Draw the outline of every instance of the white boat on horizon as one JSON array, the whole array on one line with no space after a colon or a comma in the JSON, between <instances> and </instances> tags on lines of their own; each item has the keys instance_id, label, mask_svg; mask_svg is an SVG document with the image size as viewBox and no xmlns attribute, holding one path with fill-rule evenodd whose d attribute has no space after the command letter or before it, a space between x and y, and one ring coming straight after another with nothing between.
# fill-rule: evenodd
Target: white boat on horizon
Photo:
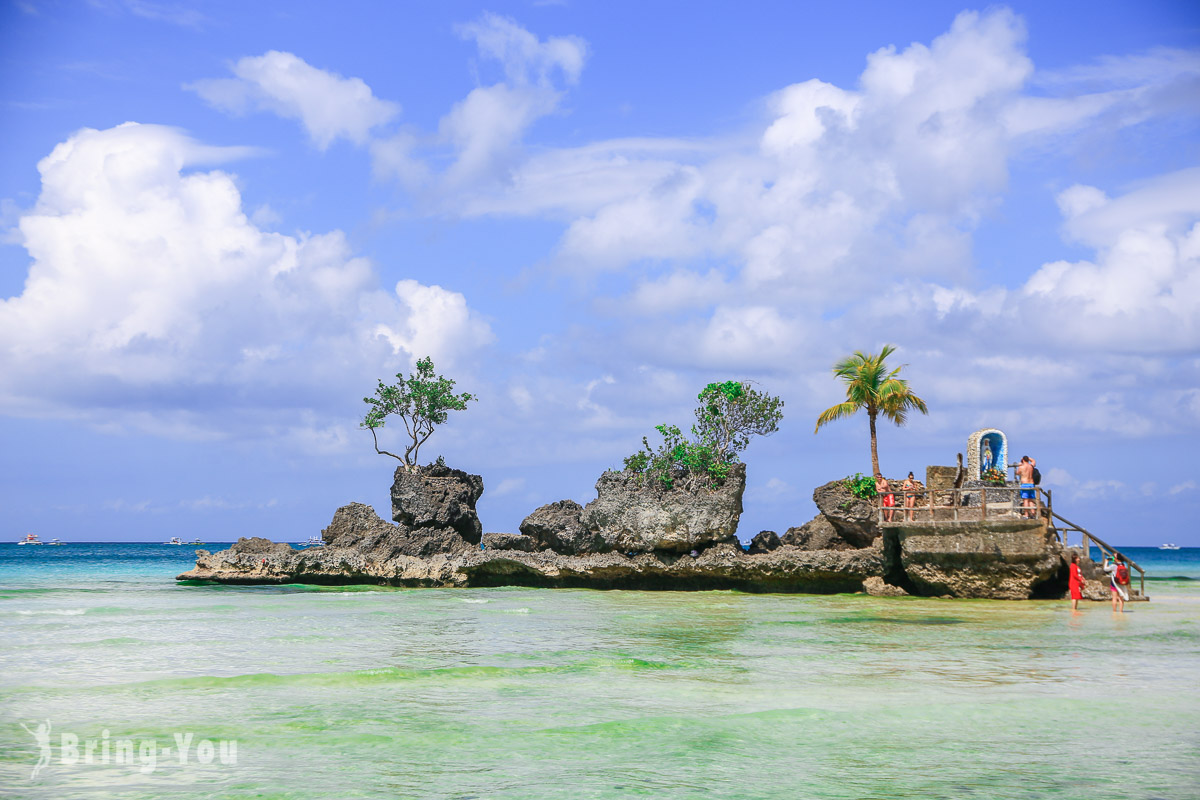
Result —
<instances>
[{"instance_id":1,"label":"white boat on horizon","mask_svg":"<svg viewBox=\"0 0 1200 800\"><path fill-rule=\"evenodd\" d=\"M321 536L310 536L306 542L301 543L297 543L297 547L325 547L325 542Z\"/></svg>"},{"instance_id":2,"label":"white boat on horizon","mask_svg":"<svg viewBox=\"0 0 1200 800\"><path fill-rule=\"evenodd\" d=\"M57 538L52 538L49 542L45 543L48 546L64 546L66 543Z\"/></svg>"},{"instance_id":3,"label":"white boat on horizon","mask_svg":"<svg viewBox=\"0 0 1200 800\"><path fill-rule=\"evenodd\" d=\"M201 541L197 538L192 538L194 539L186 543L189 545L203 545L207 543Z\"/></svg>"},{"instance_id":4,"label":"white boat on horizon","mask_svg":"<svg viewBox=\"0 0 1200 800\"><path fill-rule=\"evenodd\" d=\"M177 545L182 546L183 544L179 537L173 537L168 541L162 544L169 545Z\"/></svg>"},{"instance_id":5,"label":"white boat on horizon","mask_svg":"<svg viewBox=\"0 0 1200 800\"><path fill-rule=\"evenodd\" d=\"M1158 549L1163 550L1175 551L1182 549L1179 545L1172 543L1165 543L1160 545Z\"/></svg>"},{"instance_id":6,"label":"white boat on horizon","mask_svg":"<svg viewBox=\"0 0 1200 800\"><path fill-rule=\"evenodd\" d=\"M41 541L38 535L33 533L27 533L24 538L15 544L22 545L45 545L46 543Z\"/></svg>"}]
</instances>

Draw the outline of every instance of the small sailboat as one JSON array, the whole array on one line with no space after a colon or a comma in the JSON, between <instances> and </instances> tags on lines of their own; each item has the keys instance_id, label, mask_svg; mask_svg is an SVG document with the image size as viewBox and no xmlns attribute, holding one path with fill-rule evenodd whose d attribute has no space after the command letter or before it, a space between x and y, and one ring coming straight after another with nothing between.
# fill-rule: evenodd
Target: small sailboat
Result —
<instances>
[{"instance_id":1,"label":"small sailboat","mask_svg":"<svg viewBox=\"0 0 1200 800\"><path fill-rule=\"evenodd\" d=\"M27 533L23 539L17 542L18 545L43 545L47 543L42 542L37 534Z\"/></svg>"},{"instance_id":2,"label":"small sailboat","mask_svg":"<svg viewBox=\"0 0 1200 800\"><path fill-rule=\"evenodd\" d=\"M1165 543L1159 546L1159 550L1168 550L1173 551L1181 549L1179 545L1172 543Z\"/></svg>"},{"instance_id":3,"label":"small sailboat","mask_svg":"<svg viewBox=\"0 0 1200 800\"><path fill-rule=\"evenodd\" d=\"M172 537L169 541L162 543L168 545L175 545L182 546L183 544L179 537Z\"/></svg>"}]
</instances>

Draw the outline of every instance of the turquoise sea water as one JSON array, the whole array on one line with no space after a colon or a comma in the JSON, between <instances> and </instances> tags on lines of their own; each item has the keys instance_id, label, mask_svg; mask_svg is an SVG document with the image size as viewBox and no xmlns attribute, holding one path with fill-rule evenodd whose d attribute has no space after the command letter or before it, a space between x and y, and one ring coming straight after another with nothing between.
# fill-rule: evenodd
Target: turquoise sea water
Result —
<instances>
[{"instance_id":1,"label":"turquoise sea water","mask_svg":"<svg viewBox=\"0 0 1200 800\"><path fill-rule=\"evenodd\" d=\"M1150 603L1131 604L1123 617L1095 602L1073 617L1066 602L1013 602L829 596L509 589L413 590L366 587L236 587L175 585L174 575L191 566L193 549L143 544L87 544L34 548L0 544L0 797L268 798L1197 798L1200 792L1200 549L1125 551L1149 572ZM49 762L31 779L40 752L31 730L49 722ZM63 763L62 734L79 738L79 762ZM133 746L131 763L115 763L122 740ZM95 740L92 764L81 763L88 739ZM175 741L191 735L183 764Z\"/></svg>"}]
</instances>

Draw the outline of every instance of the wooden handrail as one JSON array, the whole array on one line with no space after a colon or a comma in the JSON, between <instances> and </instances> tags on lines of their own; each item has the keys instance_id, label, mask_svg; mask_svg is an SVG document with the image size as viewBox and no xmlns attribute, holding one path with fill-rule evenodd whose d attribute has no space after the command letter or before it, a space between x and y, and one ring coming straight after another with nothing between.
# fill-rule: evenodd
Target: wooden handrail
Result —
<instances>
[{"instance_id":1,"label":"wooden handrail","mask_svg":"<svg viewBox=\"0 0 1200 800\"><path fill-rule=\"evenodd\" d=\"M1032 510L1034 515L1027 519L1044 519L1064 546L1068 546L1065 532L1074 530L1082 533L1084 555L1089 556L1089 541L1095 541L1103 553L1110 556L1117 556L1120 552L1087 530L1058 514L1053 508L1051 491L1035 487L1035 507L1031 509L1024 508L1017 504L1020 486L983 486L971 488L932 489L928 487L916 490L889 489L889 494L901 498L925 494L928 502L908 508L902 504L884 507L882 496L876 496L875 501L879 525L897 524L896 514L903 515L899 521L917 522L916 515L927 511L929 522L935 522L935 509L951 510L954 523L960 521L961 497L966 494L980 493L979 520L984 521L988 520L987 497L989 488L993 491L1006 491L1011 494L1012 511L1021 514ZM1145 570L1122 554L1123 559L1140 574L1140 595L1145 596ZM950 498L950 505L940 506L934 504L934 494ZM889 523L884 519L885 511L892 511L892 519ZM1065 527L1054 526L1054 519L1064 523ZM910 520L906 518L910 512L915 516Z\"/></svg>"},{"instance_id":2,"label":"wooden handrail","mask_svg":"<svg viewBox=\"0 0 1200 800\"><path fill-rule=\"evenodd\" d=\"M1052 517L1070 526L1070 530L1080 531L1084 536L1084 555L1090 558L1088 544L1089 540L1097 543L1103 555L1115 557L1119 556L1127 562L1130 566L1138 571L1140 579L1140 593L1145 597L1145 571L1136 562L1120 553L1113 547L1096 536L1086 529L1056 513L1052 512Z\"/></svg>"}]
</instances>

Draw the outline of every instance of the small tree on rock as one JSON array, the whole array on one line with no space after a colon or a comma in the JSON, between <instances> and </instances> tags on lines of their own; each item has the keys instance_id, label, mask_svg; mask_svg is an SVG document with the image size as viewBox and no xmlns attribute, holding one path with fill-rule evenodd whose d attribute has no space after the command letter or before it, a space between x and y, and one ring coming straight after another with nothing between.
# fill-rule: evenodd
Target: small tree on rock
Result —
<instances>
[{"instance_id":1,"label":"small tree on rock","mask_svg":"<svg viewBox=\"0 0 1200 800\"><path fill-rule=\"evenodd\" d=\"M700 482L713 486L722 485L731 465L739 461L739 453L747 447L752 435L768 435L776 431L782 416L783 400L756 390L748 383L735 381L721 383L711 383L698 395L699 405L695 411L697 422L692 427L690 440L677 426L663 424L655 427L663 438L662 444L655 450L643 436L643 449L624 460L624 467L628 471L657 480L664 488L671 489L680 478L687 486Z\"/></svg>"},{"instance_id":2,"label":"small tree on rock","mask_svg":"<svg viewBox=\"0 0 1200 800\"><path fill-rule=\"evenodd\" d=\"M397 384L387 385L380 379L374 397L365 397L364 402L371 406L359 426L371 431L376 452L400 460L410 472L416 469L419 449L432 434L435 427L447 421L449 411L466 409L467 403L479 399L470 393L454 394L455 381L435 373L432 359L428 356L417 361L415 370L407 377L402 373L396 374ZM387 417L392 415L400 416L410 440L402 456L379 448L376 430L384 427Z\"/></svg>"}]
</instances>

